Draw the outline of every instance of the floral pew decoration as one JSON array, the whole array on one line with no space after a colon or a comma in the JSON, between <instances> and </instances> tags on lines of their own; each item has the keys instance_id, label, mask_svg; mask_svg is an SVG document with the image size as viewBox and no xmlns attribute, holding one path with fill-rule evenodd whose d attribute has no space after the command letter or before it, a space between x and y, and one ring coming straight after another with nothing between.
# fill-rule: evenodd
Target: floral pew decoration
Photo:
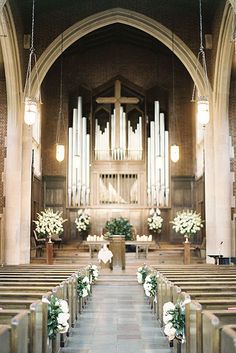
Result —
<instances>
[{"instance_id":1,"label":"floral pew decoration","mask_svg":"<svg viewBox=\"0 0 236 353\"><path fill-rule=\"evenodd\" d=\"M151 269L145 264L143 266L138 268L136 275L137 275L137 280L139 284L144 284L145 280L147 276L147 275L151 273Z\"/></svg>"},{"instance_id":2,"label":"floral pew decoration","mask_svg":"<svg viewBox=\"0 0 236 353\"><path fill-rule=\"evenodd\" d=\"M81 313L84 306L86 302L86 298L87 298L91 291L91 287L90 280L86 273L87 272L83 273L82 272L77 275L77 286L76 291L77 289L77 294L79 301L79 313Z\"/></svg>"},{"instance_id":3,"label":"floral pew decoration","mask_svg":"<svg viewBox=\"0 0 236 353\"><path fill-rule=\"evenodd\" d=\"M88 273L88 275L90 283L91 284L95 283L95 282L98 278L99 275L98 268L96 265L89 264L86 268L86 270Z\"/></svg>"},{"instance_id":4,"label":"floral pew decoration","mask_svg":"<svg viewBox=\"0 0 236 353\"><path fill-rule=\"evenodd\" d=\"M158 276L156 272L152 272L152 273L147 275L144 282L143 287L144 287L145 295L150 298L151 309L152 307L153 309L153 303L157 303L157 280Z\"/></svg>"},{"instance_id":5,"label":"floral pew decoration","mask_svg":"<svg viewBox=\"0 0 236 353\"><path fill-rule=\"evenodd\" d=\"M169 341L173 341L175 339L179 340L177 341L183 343L185 342L185 305L190 302L190 299L187 299L183 302L178 302L175 304L171 302L168 302L163 305L163 321L165 325L164 328L164 334L168 337Z\"/></svg>"},{"instance_id":6,"label":"floral pew decoration","mask_svg":"<svg viewBox=\"0 0 236 353\"><path fill-rule=\"evenodd\" d=\"M59 300L56 296L52 295L50 298L50 302L47 298L42 299L48 304L48 337L52 340L56 338L57 333L65 333L69 330L69 325L68 321L70 316L69 311L69 309L67 301L60 299Z\"/></svg>"},{"instance_id":7,"label":"floral pew decoration","mask_svg":"<svg viewBox=\"0 0 236 353\"><path fill-rule=\"evenodd\" d=\"M81 274L77 275L77 294L79 298L84 298L88 296L90 292L90 288L91 289L89 277L87 275L80 273Z\"/></svg>"}]
</instances>

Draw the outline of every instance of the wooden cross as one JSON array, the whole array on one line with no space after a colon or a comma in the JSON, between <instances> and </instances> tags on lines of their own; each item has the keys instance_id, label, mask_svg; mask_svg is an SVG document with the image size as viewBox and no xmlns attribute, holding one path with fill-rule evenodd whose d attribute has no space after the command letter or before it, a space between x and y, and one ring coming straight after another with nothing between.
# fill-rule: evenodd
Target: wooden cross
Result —
<instances>
[{"instance_id":1,"label":"wooden cross","mask_svg":"<svg viewBox=\"0 0 236 353\"><path fill-rule=\"evenodd\" d=\"M119 142L120 140L120 110L121 104L137 104L139 101L139 99L134 97L121 97L121 84L120 80L116 80L115 83L115 92L114 97L100 97L96 99L96 102L100 104L114 104L115 106L116 127L115 136L115 148L120 148Z\"/></svg>"}]
</instances>

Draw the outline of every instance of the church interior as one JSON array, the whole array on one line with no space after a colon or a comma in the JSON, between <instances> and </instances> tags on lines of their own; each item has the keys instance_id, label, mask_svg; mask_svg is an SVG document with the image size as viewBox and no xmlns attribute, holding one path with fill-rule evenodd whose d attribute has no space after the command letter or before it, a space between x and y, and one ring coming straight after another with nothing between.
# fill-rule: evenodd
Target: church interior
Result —
<instances>
[{"instance_id":1,"label":"church interior","mask_svg":"<svg viewBox=\"0 0 236 353\"><path fill-rule=\"evenodd\" d=\"M236 327L235 306L236 220L236 0L70 0L0 0L0 309L0 341L5 353L134 353L235 353ZM68 317L67 322L54 326L49 313L57 307ZM176 328L174 322L175 314L183 318L181 329ZM165 302L172 304L166 315ZM62 305L69 305L65 313ZM98 332L96 320L101 324ZM68 304L58 304L62 299ZM13 321L18 323L18 333Z\"/></svg>"}]
</instances>

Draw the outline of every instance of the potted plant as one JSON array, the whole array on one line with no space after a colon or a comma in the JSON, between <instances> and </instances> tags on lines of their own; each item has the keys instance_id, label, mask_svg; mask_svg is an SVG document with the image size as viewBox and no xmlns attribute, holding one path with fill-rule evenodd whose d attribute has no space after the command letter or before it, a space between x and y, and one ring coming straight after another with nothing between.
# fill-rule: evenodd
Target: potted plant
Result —
<instances>
[{"instance_id":1,"label":"potted plant","mask_svg":"<svg viewBox=\"0 0 236 353\"><path fill-rule=\"evenodd\" d=\"M109 236L116 235L121 235L125 236L125 240L132 240L133 236L133 228L128 219L121 217L119 218L114 218L109 221L107 221L105 227L107 231L107 235Z\"/></svg>"}]
</instances>

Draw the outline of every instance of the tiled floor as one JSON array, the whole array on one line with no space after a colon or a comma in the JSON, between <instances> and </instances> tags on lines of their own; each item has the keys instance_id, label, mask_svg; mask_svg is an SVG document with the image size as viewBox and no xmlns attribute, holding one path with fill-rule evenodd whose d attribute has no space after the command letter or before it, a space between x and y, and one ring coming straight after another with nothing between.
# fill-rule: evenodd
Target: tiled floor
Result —
<instances>
[{"instance_id":1,"label":"tiled floor","mask_svg":"<svg viewBox=\"0 0 236 353\"><path fill-rule=\"evenodd\" d=\"M157 321L153 316L141 286L137 284L134 275L129 282L118 281L112 282L108 280L97 284L93 288L93 293L91 298L85 309L81 315L67 342L67 346L61 351L64 353L167 353L171 352L167 339L163 335Z\"/></svg>"}]
</instances>

